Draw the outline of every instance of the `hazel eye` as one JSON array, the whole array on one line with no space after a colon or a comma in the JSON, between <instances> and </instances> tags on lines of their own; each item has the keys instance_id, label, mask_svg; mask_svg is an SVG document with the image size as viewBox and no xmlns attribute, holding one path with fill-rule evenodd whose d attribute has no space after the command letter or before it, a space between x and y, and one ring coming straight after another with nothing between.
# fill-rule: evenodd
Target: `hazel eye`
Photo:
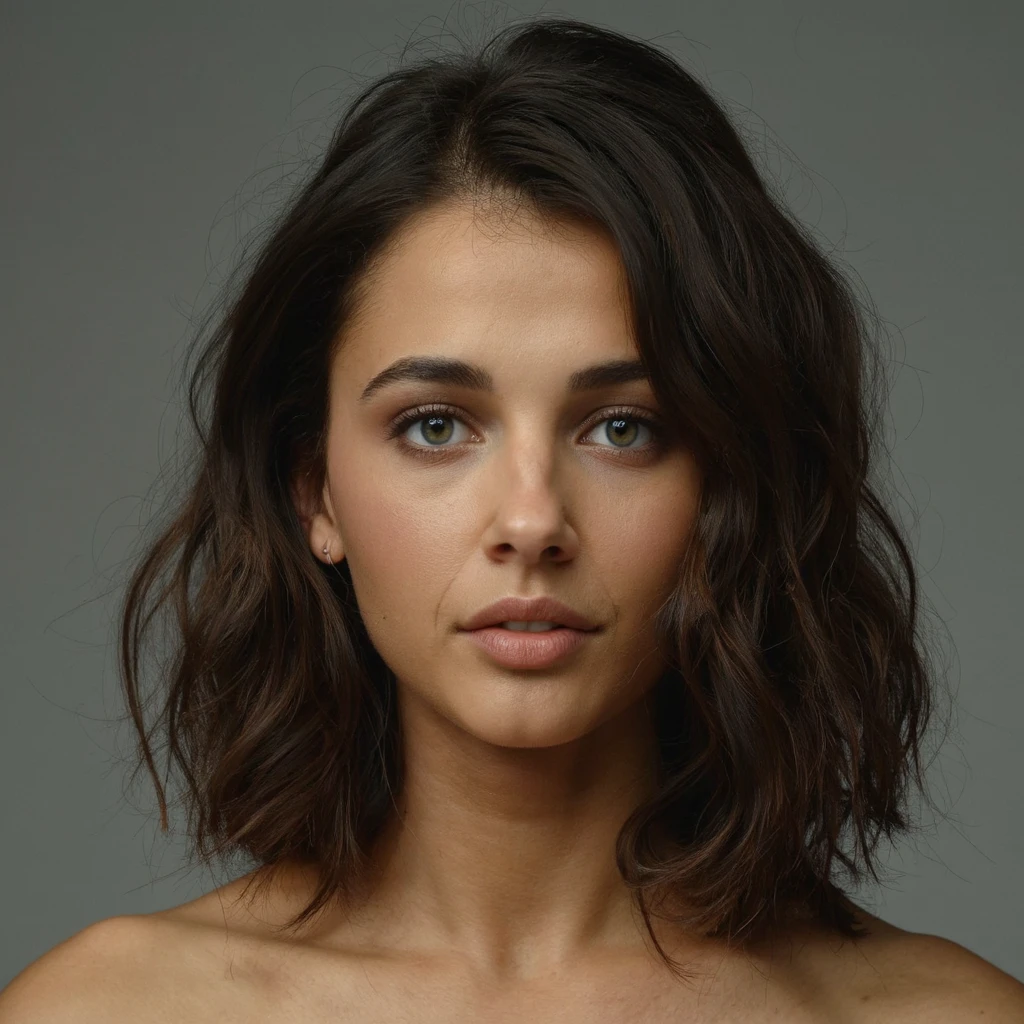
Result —
<instances>
[{"instance_id":1,"label":"hazel eye","mask_svg":"<svg viewBox=\"0 0 1024 1024\"><path fill-rule=\"evenodd\" d=\"M631 450L638 448L645 448L656 435L651 424L639 417L618 414L601 421L592 429L591 433L598 432L598 436L607 438L612 441L610 447ZM648 441L635 446L632 443L643 429L651 436Z\"/></svg>"},{"instance_id":2,"label":"hazel eye","mask_svg":"<svg viewBox=\"0 0 1024 1024\"><path fill-rule=\"evenodd\" d=\"M430 457L437 453L458 451L460 441L479 438L473 430L459 414L460 410L451 406L419 406L408 410L394 421L387 437L396 440L409 454ZM602 419L594 421L581 437L586 438L596 434L611 443L605 444L599 440L591 444L623 452L623 457L652 456L659 450L662 435L659 422L630 408L606 410ZM457 423L467 430L468 437L457 438ZM634 443L638 437L643 438L645 430L647 437L639 444Z\"/></svg>"},{"instance_id":3,"label":"hazel eye","mask_svg":"<svg viewBox=\"0 0 1024 1024\"><path fill-rule=\"evenodd\" d=\"M404 438L407 442L416 446L429 448L448 447L447 443L455 432L453 424L463 422L451 414L439 412L432 412L412 418L407 418L399 424L396 433L411 435Z\"/></svg>"}]
</instances>

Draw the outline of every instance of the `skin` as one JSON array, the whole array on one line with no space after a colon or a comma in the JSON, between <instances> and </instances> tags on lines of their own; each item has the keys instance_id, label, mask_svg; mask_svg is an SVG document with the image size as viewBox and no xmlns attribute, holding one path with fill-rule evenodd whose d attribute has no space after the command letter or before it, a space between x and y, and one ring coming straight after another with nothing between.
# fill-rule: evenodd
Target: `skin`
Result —
<instances>
[{"instance_id":1,"label":"skin","mask_svg":"<svg viewBox=\"0 0 1024 1024\"><path fill-rule=\"evenodd\" d=\"M670 594L697 514L701 477L695 457L680 445L652 449L653 433L637 421L609 435L619 405L656 421L660 412L647 379L567 396L569 373L606 360L638 358L626 313L623 271L612 241L592 228L502 216L463 205L431 210L412 221L373 280L369 308L344 338L331 374L326 486L319 505L300 493L299 506L315 556L347 559L362 617L375 646L397 676L407 760L403 815L382 846L383 870L371 905L359 920L381 945L423 953L452 952L483 977L504 981L531 978L603 950L643 950L629 897L614 864L614 838L623 821L650 788L654 738L644 697L667 667L656 645L651 616ZM563 664L545 670L510 670L495 663L457 631L470 615L501 596L554 594L603 627ZM359 401L364 384L398 358L420 355L447 355L479 365L492 374L494 393L424 382L400 382ZM388 439L389 425L403 412L436 401L462 410L453 420L408 423L399 438Z\"/></svg>"},{"instance_id":2,"label":"skin","mask_svg":"<svg viewBox=\"0 0 1024 1024\"><path fill-rule=\"evenodd\" d=\"M372 884L358 903L329 911L296 936L276 931L308 901L315 879L311 870L287 864L258 898L243 898L249 874L174 908L97 922L33 962L0 996L0 1024L216 1021L454 1021L666 1024L670 1022L984 1022L1004 1024L1024 1018L1024 985L945 938L909 933L863 912L867 936L853 944L806 922L743 952L657 922L659 940L693 975L682 985L655 959L614 864L614 837L629 811L650 791L653 737L645 699L664 668L649 621L670 591L695 521L701 486L699 465L682 447L634 456L649 436L607 434L613 408L632 405L656 419L654 395L643 380L573 397L564 391L568 374L599 361L633 357L620 264L610 240L593 229L448 205L412 220L373 277L369 303L345 338L331 371L326 487L313 495L296 479L295 498L313 556L349 563L359 608L375 645L398 678L407 767L399 814L375 851ZM601 623L602 630L558 668L516 672L499 667L457 633L460 622L501 595L553 594ZM408 381L359 401L365 383L398 358L426 354L458 357L480 365L494 378L494 393ZM435 400L458 407L457 421L424 436L422 419L402 430L410 442L452 449L420 458L386 435L399 413Z\"/></svg>"}]
</instances>

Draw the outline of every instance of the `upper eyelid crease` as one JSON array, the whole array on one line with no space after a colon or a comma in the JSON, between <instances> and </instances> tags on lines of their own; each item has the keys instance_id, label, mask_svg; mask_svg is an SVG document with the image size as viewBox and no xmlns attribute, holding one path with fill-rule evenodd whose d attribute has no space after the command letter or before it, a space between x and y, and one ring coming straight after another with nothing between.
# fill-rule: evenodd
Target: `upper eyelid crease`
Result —
<instances>
[{"instance_id":1,"label":"upper eyelid crease","mask_svg":"<svg viewBox=\"0 0 1024 1024\"><path fill-rule=\"evenodd\" d=\"M392 428L412 423L435 415L467 422L466 416L460 408L441 402L429 402L421 405L408 408L394 417L390 424ZM629 405L613 405L600 410L604 415L594 421L595 425L607 419L624 418L660 426L662 422L658 414L642 408Z\"/></svg>"},{"instance_id":2,"label":"upper eyelid crease","mask_svg":"<svg viewBox=\"0 0 1024 1024\"><path fill-rule=\"evenodd\" d=\"M363 389L358 401L365 402L382 389L400 382L414 381L446 385L494 393L496 389L492 376L482 367L459 359L431 356L418 356L399 359L371 379ZM570 374L566 389L569 395L649 379L642 361L625 359L595 364Z\"/></svg>"}]
</instances>

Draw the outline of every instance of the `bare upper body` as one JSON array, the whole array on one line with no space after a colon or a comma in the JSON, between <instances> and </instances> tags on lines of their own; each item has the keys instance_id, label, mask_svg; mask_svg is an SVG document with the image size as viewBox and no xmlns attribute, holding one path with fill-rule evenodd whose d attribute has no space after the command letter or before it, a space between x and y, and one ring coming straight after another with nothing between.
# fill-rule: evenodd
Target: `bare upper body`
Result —
<instances>
[{"instance_id":1,"label":"bare upper body","mask_svg":"<svg viewBox=\"0 0 1024 1024\"><path fill-rule=\"evenodd\" d=\"M675 932L668 951L694 974L682 984L641 940L615 853L622 827L639 806L659 792L653 695L669 664L656 615L675 594L701 505L704 467L685 443L621 448L594 433L626 407L660 421L664 404L638 361L625 270L611 233L576 219L556 224L496 205L493 225L475 201L438 205L413 218L370 279L375 299L350 323L331 363L323 488L302 472L294 480L296 508L310 551L331 573L345 559L370 641L394 676L402 743L400 804L371 860L380 869L371 900L298 936L275 931L307 903L305 881L268 889L263 904L236 899L243 879L160 913L110 918L85 929L30 965L0 996L0 1024L254 1024L446 1024L450 1023L687 1024L826 1021L835 1024L1024 1021L1024 985L952 942L904 931L866 916L871 933L853 943L806 925L746 953ZM268 827L282 804L333 777L296 732L268 732L267 720L280 718L313 736L294 710L321 681L253 698L261 713L230 739L234 768L221 778L219 793L242 792L256 771L266 780L250 799L252 818L232 828L268 850L300 814ZM520 660L476 635L477 626L561 614L584 627L555 664ZM422 401L450 411L469 439L437 450L432 438L406 435L424 418ZM762 833L750 826L727 882L740 883ZM446 383L409 373L409 362L436 368L438 356L460 372ZM510 619L496 599L526 594L547 600ZM808 777L836 745L830 731L798 767ZM751 711L775 700L767 688L733 725L747 731ZM701 849L709 856L734 834L721 831ZM814 806L811 795L786 794L794 808ZM737 658L752 663L760 654L750 640ZM883 759L882 774L900 778L901 764ZM613 383L579 391L580 381L606 378ZM325 740L335 727L325 719L315 729ZM209 812L212 822L226 814L223 799ZM807 827L800 814L778 828Z\"/></svg>"},{"instance_id":2,"label":"bare upper body","mask_svg":"<svg viewBox=\"0 0 1024 1024\"><path fill-rule=\"evenodd\" d=\"M983 1022L997 1024L1024 1021L1024 985L955 942L899 929L865 912L862 919L870 934L854 943L806 926L745 955L708 942L679 957L694 974L692 982L679 982L654 956L610 949L585 961L516 981L487 977L458 957L347 944L353 938L335 930L330 940L286 938L271 931L297 909L293 898L271 894L256 915L237 897L247 876L182 905L154 913L109 918L84 929L30 965L0 995L0 1024L118 1024L206 1024L303 1022L307 1024L483 1021L501 1024L527 1020L595 1024L629 1021L639 1024L793 1022Z\"/></svg>"},{"instance_id":3,"label":"bare upper body","mask_svg":"<svg viewBox=\"0 0 1024 1024\"><path fill-rule=\"evenodd\" d=\"M274 930L305 904L301 885L268 890L258 913L236 896L242 880L160 913L110 918L85 929L34 962L0 994L0 1024L296 1024L444 1023L687 1024L826 1021L835 1024L1024 1021L1024 985L953 942L907 932L865 916L872 933L853 943L806 925L746 953L678 933L669 951L695 978L682 984L640 939L615 854L623 822L657 791L655 720L645 705L669 665L655 614L675 595L702 501L703 466L689 445L648 443L624 449L597 429L635 407L638 426L665 418L664 404L638 361L625 270L611 233L584 222L510 217L500 202L492 225L473 201L438 205L413 218L370 279L374 300L349 324L331 364L322 492L310 474L295 474L296 509L311 553L331 572L345 559L370 641L394 675L403 745L399 824L373 861L382 868L370 913L293 936ZM254 815L234 830L272 850L277 832L264 824L286 800L331 777L322 761L306 764L298 733L266 731L266 719L295 717L302 686L252 700L263 711L238 734L221 794L244 790L256 768L268 780L250 801ZM566 603L585 626L557 665L523 664L475 635L498 598L526 594L549 602L523 610L544 623ZM452 445L408 432L426 422L421 401L449 411L468 439ZM437 356L460 371L446 383L409 374L409 365L437 367ZM834 745L831 731L799 770L807 776ZM749 827L746 853L727 880L735 885L761 832ZM607 378L613 383L579 391L579 381ZM738 658L752 663L759 653L749 640ZM883 761L883 774L900 778L900 764ZM260 756L276 744L273 772ZM770 705L768 690L744 711Z\"/></svg>"}]
</instances>

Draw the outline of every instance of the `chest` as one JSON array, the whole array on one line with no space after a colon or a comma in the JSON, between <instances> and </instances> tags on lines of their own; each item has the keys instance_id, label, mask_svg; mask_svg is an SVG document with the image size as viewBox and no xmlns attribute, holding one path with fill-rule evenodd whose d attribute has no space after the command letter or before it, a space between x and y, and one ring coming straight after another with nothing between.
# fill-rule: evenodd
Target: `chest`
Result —
<instances>
[{"instance_id":1,"label":"chest","mask_svg":"<svg viewBox=\"0 0 1024 1024\"><path fill-rule=\"evenodd\" d=\"M699 975L686 982L627 967L559 974L528 985L495 986L425 964L397 964L365 958L348 961L312 958L257 967L241 962L178 992L185 1002L177 1019L224 1024L296 1024L464 1024L469 1021L493 1024L745 1024L835 1022L814 1005L814 1000L783 983L758 976L750 981L731 971Z\"/></svg>"}]
</instances>

